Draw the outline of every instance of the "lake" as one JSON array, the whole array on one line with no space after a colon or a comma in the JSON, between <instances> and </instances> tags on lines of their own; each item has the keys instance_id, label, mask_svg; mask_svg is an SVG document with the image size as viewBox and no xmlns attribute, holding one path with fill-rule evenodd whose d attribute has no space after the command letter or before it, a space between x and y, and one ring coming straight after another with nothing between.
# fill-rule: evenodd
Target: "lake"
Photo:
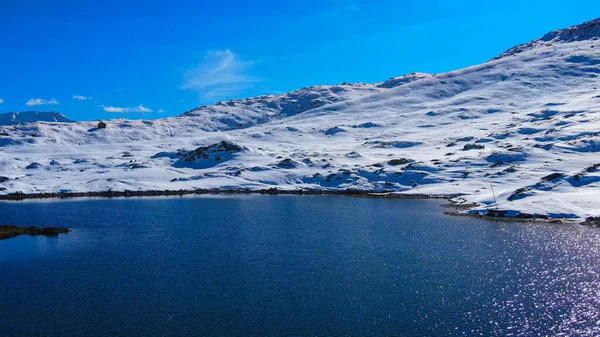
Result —
<instances>
[{"instance_id":1,"label":"lake","mask_svg":"<svg viewBox=\"0 0 600 337\"><path fill-rule=\"evenodd\" d=\"M166 198L90 199L0 202L0 223L42 226L68 226L73 232L54 238L24 236L0 242L0 336L284 336L386 336L505 336L560 335L589 336L600 335L600 230L576 225L495 222L443 215L442 201L378 199L335 196L280 196L243 195Z\"/></svg>"}]
</instances>

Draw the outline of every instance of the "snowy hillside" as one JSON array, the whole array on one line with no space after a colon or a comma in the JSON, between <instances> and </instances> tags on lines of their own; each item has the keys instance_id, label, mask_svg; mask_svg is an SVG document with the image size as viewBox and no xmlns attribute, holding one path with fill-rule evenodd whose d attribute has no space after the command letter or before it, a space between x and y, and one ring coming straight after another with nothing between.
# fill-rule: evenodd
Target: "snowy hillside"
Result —
<instances>
[{"instance_id":1,"label":"snowy hillside","mask_svg":"<svg viewBox=\"0 0 600 337\"><path fill-rule=\"evenodd\" d=\"M147 121L110 120L107 129L96 129L96 123L34 123L0 127L0 193L12 193L216 189L353 190L415 194L461 194L464 201L481 203L481 209L493 205L492 184L501 209L568 217L600 215L600 67L599 19L569 29L553 32L534 42L516 47L487 63L444 74L412 74L376 84L348 84L304 88L294 92L220 103L194 109L178 117Z\"/></svg>"},{"instance_id":2,"label":"snowy hillside","mask_svg":"<svg viewBox=\"0 0 600 337\"><path fill-rule=\"evenodd\" d=\"M307 87L299 90L281 95L270 95L240 100L233 100L226 102L220 102L214 105L199 107L183 114L184 117L193 117L203 131L221 131L244 128L295 115L333 104L351 100L381 92L387 89L393 88L421 79L431 77L432 75L421 73L415 73L390 79L384 82L373 85L344 83L340 85L328 86Z\"/></svg>"},{"instance_id":3,"label":"snowy hillside","mask_svg":"<svg viewBox=\"0 0 600 337\"><path fill-rule=\"evenodd\" d=\"M20 112L0 113L0 126L13 125L35 122L63 122L67 123L74 122L70 120L65 116L58 112L24 111L26 112Z\"/></svg>"}]
</instances>

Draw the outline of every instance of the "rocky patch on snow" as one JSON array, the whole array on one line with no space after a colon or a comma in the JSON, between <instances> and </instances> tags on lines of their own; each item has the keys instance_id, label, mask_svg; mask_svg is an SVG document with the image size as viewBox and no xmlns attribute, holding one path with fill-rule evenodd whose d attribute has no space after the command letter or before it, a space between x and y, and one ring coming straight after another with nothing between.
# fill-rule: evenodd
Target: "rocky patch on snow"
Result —
<instances>
[{"instance_id":1,"label":"rocky patch on snow","mask_svg":"<svg viewBox=\"0 0 600 337\"><path fill-rule=\"evenodd\" d=\"M184 153L178 161L173 164L173 167L180 168L186 168L203 169L215 166L231 159L238 153L244 150L244 148L230 141L223 141L207 146L198 148L192 151Z\"/></svg>"}]
</instances>

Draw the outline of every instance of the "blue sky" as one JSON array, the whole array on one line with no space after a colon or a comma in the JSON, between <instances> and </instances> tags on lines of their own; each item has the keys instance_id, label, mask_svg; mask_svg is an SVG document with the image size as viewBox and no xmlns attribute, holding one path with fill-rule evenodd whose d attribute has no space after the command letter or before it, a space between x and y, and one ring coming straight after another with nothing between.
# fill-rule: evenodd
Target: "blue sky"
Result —
<instances>
[{"instance_id":1,"label":"blue sky","mask_svg":"<svg viewBox=\"0 0 600 337\"><path fill-rule=\"evenodd\" d=\"M376 82L415 71L439 73L481 63L517 44L527 42L555 29L568 27L600 16L600 1L579 0L570 5L558 0L511 0L495 1L454 0L406 1L399 0L343 1L329 0L275 1L271 0L169 1L64 0L60 1L2 0L0 4L0 112L31 110L56 110L78 121L121 117L150 119L177 115L195 107L222 100L291 91L305 86L349 82Z\"/></svg>"}]
</instances>

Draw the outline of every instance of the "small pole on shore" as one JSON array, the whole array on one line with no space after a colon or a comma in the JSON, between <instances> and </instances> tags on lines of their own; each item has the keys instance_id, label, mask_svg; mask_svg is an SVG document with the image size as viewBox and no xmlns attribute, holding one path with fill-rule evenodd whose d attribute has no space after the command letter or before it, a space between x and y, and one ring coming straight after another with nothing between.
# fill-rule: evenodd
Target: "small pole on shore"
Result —
<instances>
[{"instance_id":1,"label":"small pole on shore","mask_svg":"<svg viewBox=\"0 0 600 337\"><path fill-rule=\"evenodd\" d=\"M498 210L497 201L493 187L493 186L494 185L490 184L491 189L493 194L495 206L495 209Z\"/></svg>"}]
</instances>

